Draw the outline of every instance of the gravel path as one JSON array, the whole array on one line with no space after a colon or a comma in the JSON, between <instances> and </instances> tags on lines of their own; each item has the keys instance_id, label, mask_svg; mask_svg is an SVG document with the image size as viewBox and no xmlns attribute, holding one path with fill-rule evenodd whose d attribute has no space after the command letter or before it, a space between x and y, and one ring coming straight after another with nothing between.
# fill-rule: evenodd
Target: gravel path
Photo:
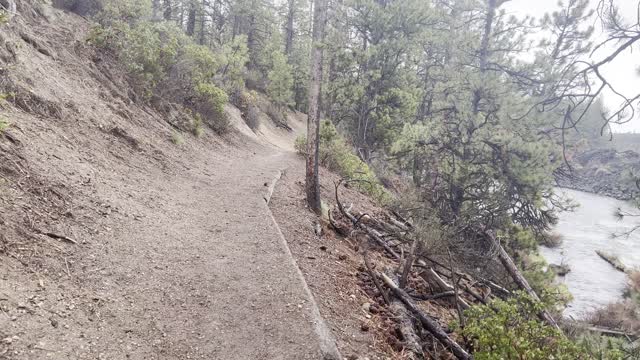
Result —
<instances>
[{"instance_id":1,"label":"gravel path","mask_svg":"<svg viewBox=\"0 0 640 360\"><path fill-rule=\"evenodd\" d=\"M130 226L114 231L107 261L114 264L108 278L125 280L116 282L118 291L103 289L117 298L104 309L122 322L121 327L132 329L146 328L151 338L162 339L158 348L139 347L128 355L141 359L149 355L217 359L322 359L333 351L330 339L321 334L323 325L313 301L263 198L273 175L287 165L293 154L266 150L261 154L239 160L219 160L197 174L181 174L174 179L159 179L151 186L169 197L162 197L163 205ZM140 341L149 344L148 335ZM94 279L104 283L104 277Z\"/></svg>"}]
</instances>

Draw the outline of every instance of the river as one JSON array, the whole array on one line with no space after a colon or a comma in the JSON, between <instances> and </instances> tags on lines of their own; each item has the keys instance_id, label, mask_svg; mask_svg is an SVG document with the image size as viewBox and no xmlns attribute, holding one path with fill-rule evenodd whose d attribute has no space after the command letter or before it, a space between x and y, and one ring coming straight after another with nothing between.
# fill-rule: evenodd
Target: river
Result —
<instances>
[{"instance_id":1,"label":"river","mask_svg":"<svg viewBox=\"0 0 640 360\"><path fill-rule=\"evenodd\" d=\"M580 205L575 211L562 213L554 230L563 237L562 245L553 249L542 247L541 252L548 262L554 264L566 263L572 270L564 277L560 277L559 281L565 283L573 296L573 300L563 315L579 319L594 309L621 299L627 280L626 275L616 270L597 255L595 250L601 250L616 255L628 267L640 267L640 229L628 236L612 238L612 233L618 233L630 229L640 222L640 218L629 217L619 220L614 215L614 210L619 207L634 212L633 207L628 203L611 198L568 189L558 189Z\"/></svg>"}]
</instances>

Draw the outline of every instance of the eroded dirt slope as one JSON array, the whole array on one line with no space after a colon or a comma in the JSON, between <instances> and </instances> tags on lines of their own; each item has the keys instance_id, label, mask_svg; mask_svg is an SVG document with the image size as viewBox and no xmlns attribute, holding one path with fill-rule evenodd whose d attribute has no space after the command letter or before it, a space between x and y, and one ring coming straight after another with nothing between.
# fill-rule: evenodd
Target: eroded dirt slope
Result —
<instances>
[{"instance_id":1,"label":"eroded dirt slope","mask_svg":"<svg viewBox=\"0 0 640 360\"><path fill-rule=\"evenodd\" d=\"M183 143L174 144L182 116L171 111L161 114L146 105L134 102L121 71L86 45L85 38L91 24L83 19L34 2L20 2L19 13L0 33L0 92L9 95L0 107L0 114L10 125L0 137L0 359L125 359L183 359L187 358L226 359L317 359L325 352L317 338L318 319L313 317L313 306L262 197L275 172L292 162L292 154L270 144L288 144L295 136L267 124L256 136L237 129L221 138L207 129L200 139L182 132ZM241 129L237 109L229 107L229 115Z\"/></svg>"}]
</instances>

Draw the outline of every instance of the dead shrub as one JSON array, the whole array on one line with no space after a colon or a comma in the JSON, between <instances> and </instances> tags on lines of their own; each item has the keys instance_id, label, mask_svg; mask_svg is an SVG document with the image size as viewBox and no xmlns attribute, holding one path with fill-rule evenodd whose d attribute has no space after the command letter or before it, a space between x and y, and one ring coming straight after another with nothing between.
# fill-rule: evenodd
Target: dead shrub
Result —
<instances>
[{"instance_id":1,"label":"dead shrub","mask_svg":"<svg viewBox=\"0 0 640 360\"><path fill-rule=\"evenodd\" d=\"M587 322L594 325L609 328L618 329L629 332L635 332L640 330L640 315L637 304L632 300L628 299L623 301L611 304L597 310L587 316Z\"/></svg>"},{"instance_id":2,"label":"dead shrub","mask_svg":"<svg viewBox=\"0 0 640 360\"><path fill-rule=\"evenodd\" d=\"M556 232L551 232L553 233L546 234L543 236L542 241L541 241L544 246L551 248L555 248L559 247L562 243L563 239L562 235Z\"/></svg>"}]
</instances>

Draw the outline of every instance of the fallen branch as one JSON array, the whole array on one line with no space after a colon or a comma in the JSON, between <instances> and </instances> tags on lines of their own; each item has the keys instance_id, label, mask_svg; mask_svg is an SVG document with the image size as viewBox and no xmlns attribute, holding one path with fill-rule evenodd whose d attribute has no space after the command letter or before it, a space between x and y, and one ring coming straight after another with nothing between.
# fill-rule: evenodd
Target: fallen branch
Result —
<instances>
[{"instance_id":1,"label":"fallen branch","mask_svg":"<svg viewBox=\"0 0 640 360\"><path fill-rule=\"evenodd\" d=\"M627 332L615 329L608 328L597 326L590 326L585 329L592 332L595 332L609 336L619 337L623 337L630 341L630 342L638 338L637 334Z\"/></svg>"},{"instance_id":2,"label":"fallen branch","mask_svg":"<svg viewBox=\"0 0 640 360\"><path fill-rule=\"evenodd\" d=\"M392 249L389 246L383 238L383 235L374 229L368 226L360 221L366 214L362 214L358 219L347 210L343 206L339 199L339 186L343 183L344 179L340 179L339 181L335 183L335 195L336 201L338 208L342 214L350 220L355 226L360 228L363 230L374 240L381 246L391 255L397 260L401 260L401 256ZM358 180L350 180L346 183L356 181Z\"/></svg>"},{"instance_id":3,"label":"fallen branch","mask_svg":"<svg viewBox=\"0 0 640 360\"><path fill-rule=\"evenodd\" d=\"M396 296L420 321L426 330L430 332L436 339L450 350L457 358L462 360L473 359L473 357L456 342L450 338L447 334L437 322L429 317L420 310L410 296L403 290L398 287L393 280L383 273L381 276L386 285L391 289Z\"/></svg>"},{"instance_id":4,"label":"fallen branch","mask_svg":"<svg viewBox=\"0 0 640 360\"><path fill-rule=\"evenodd\" d=\"M455 291L448 291L440 293L431 295L411 295L412 298L418 301L427 301L436 300L442 298L455 296Z\"/></svg>"},{"instance_id":5,"label":"fallen branch","mask_svg":"<svg viewBox=\"0 0 640 360\"><path fill-rule=\"evenodd\" d=\"M76 245L79 243L77 241L69 237L62 235L57 234L50 232L45 232L39 231L39 233L55 239L63 240Z\"/></svg>"},{"instance_id":6,"label":"fallen branch","mask_svg":"<svg viewBox=\"0 0 640 360\"><path fill-rule=\"evenodd\" d=\"M515 264L509 255L491 231L485 231L486 236L490 241L493 247L497 250L498 254L497 254L500 261L518 287L527 292L532 299L539 302L541 300L528 282L520 272ZM545 322L559 331L562 331L555 320L546 309L542 309L538 315Z\"/></svg>"},{"instance_id":7,"label":"fallen branch","mask_svg":"<svg viewBox=\"0 0 640 360\"><path fill-rule=\"evenodd\" d=\"M387 294L379 282L375 272L374 272L367 255L367 251L366 248L364 254L363 252L363 257L365 265L366 268L376 287L381 294L381 295L388 306L391 302Z\"/></svg>"},{"instance_id":8,"label":"fallen branch","mask_svg":"<svg viewBox=\"0 0 640 360\"><path fill-rule=\"evenodd\" d=\"M621 272L627 273L629 270L619 259L619 258L612 254L610 254L600 250L595 250L596 254L605 261L611 265L617 270Z\"/></svg>"},{"instance_id":9,"label":"fallen branch","mask_svg":"<svg viewBox=\"0 0 640 360\"><path fill-rule=\"evenodd\" d=\"M430 267L427 271L427 275L438 284L442 290L447 291L452 291L457 294L455 287L449 284L443 279ZM456 300L459 305L465 310L471 306L467 302L460 298L456 294Z\"/></svg>"}]
</instances>

